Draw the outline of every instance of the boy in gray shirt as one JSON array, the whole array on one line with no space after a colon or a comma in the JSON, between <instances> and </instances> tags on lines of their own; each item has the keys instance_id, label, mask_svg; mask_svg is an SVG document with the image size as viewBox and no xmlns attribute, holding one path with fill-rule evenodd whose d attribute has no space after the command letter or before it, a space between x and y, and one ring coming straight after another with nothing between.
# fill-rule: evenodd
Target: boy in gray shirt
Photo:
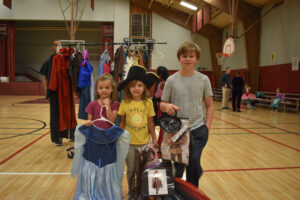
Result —
<instances>
[{"instance_id":1,"label":"boy in gray shirt","mask_svg":"<svg viewBox=\"0 0 300 200\"><path fill-rule=\"evenodd\" d=\"M214 107L212 97L213 95L210 82L207 76L193 69L199 60L200 56L200 49L198 45L192 42L184 42L177 51L177 57L181 65L181 69L167 79L161 100L162 100L160 107L163 112L166 112L170 115L174 115L176 110L178 114L178 117L187 118L191 119L190 143L189 148L190 154L189 159L189 163L187 167L184 164L179 163L175 163L176 171L176 177L181 178L186 167L187 181L198 187L200 178L203 172L200 162L202 152L208 140L208 132L211 126L214 112Z\"/></svg>"}]
</instances>

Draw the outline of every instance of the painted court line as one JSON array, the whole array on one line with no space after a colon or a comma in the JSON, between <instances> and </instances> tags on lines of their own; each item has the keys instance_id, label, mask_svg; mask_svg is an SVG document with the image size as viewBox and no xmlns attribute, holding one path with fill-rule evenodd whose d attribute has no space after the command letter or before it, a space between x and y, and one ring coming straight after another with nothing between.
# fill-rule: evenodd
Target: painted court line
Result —
<instances>
[{"instance_id":1,"label":"painted court line","mask_svg":"<svg viewBox=\"0 0 300 200\"><path fill-rule=\"evenodd\" d=\"M18 150L18 151L11 155L6 158L0 162L0 165L4 164L6 162L21 152L36 142L51 132L49 130L48 132L41 136L36 139L22 148Z\"/></svg>"},{"instance_id":2,"label":"painted court line","mask_svg":"<svg viewBox=\"0 0 300 200\"><path fill-rule=\"evenodd\" d=\"M71 173L67 172L57 173L53 173L41 172L37 173L39 172L36 173L32 172L2 172L4 173L0 173L0 175L70 175Z\"/></svg>"},{"instance_id":3,"label":"painted court line","mask_svg":"<svg viewBox=\"0 0 300 200\"><path fill-rule=\"evenodd\" d=\"M206 172L219 172L234 171L251 171L266 170L277 170L292 169L300 169L299 165L297 168L297 166L295 167L282 167L266 168L250 168L246 169L248 168L244 169L227 169L211 170L203 170Z\"/></svg>"},{"instance_id":4,"label":"painted court line","mask_svg":"<svg viewBox=\"0 0 300 200\"><path fill-rule=\"evenodd\" d=\"M56 172L58 173L52 172L0 172L0 176L3 175L71 175L71 173L69 172ZM123 173L126 174L126 172Z\"/></svg>"},{"instance_id":5,"label":"painted court line","mask_svg":"<svg viewBox=\"0 0 300 200\"><path fill-rule=\"evenodd\" d=\"M217 117L213 117L219 120L227 123L233 126L238 127L241 129L245 130L246 131L254 134L258 136L266 139L273 142L281 145L294 150L298 152L300 152L300 150L296 148L290 146L277 141L264 136L260 134L258 134L252 131L245 128L239 126L227 121L221 119Z\"/></svg>"}]
</instances>

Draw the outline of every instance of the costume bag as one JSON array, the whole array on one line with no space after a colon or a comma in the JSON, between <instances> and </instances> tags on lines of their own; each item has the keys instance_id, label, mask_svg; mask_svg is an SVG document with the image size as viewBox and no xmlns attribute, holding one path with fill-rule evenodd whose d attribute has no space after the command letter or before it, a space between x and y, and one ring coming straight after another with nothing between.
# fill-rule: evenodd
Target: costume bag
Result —
<instances>
[{"instance_id":1,"label":"costume bag","mask_svg":"<svg viewBox=\"0 0 300 200\"><path fill-rule=\"evenodd\" d=\"M190 120L186 118L179 118L176 116L177 112L175 116L171 116L167 115L160 118L160 125L164 131L162 149L161 147L162 158L167 160L171 160L179 163L183 163L187 165L188 165L189 157L189 150L190 132L189 134L190 126Z\"/></svg>"},{"instance_id":2,"label":"costume bag","mask_svg":"<svg viewBox=\"0 0 300 200\"><path fill-rule=\"evenodd\" d=\"M155 167L145 170L142 174L142 194L144 197L147 196L156 196L173 195L175 191L174 182L171 168L159 167Z\"/></svg>"}]
</instances>

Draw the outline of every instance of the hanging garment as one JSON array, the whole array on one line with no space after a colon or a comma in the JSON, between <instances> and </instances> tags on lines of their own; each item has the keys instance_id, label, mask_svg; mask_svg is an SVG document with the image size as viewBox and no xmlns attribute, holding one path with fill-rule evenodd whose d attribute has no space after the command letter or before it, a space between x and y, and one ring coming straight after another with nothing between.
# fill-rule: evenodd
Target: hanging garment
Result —
<instances>
[{"instance_id":1,"label":"hanging garment","mask_svg":"<svg viewBox=\"0 0 300 200\"><path fill-rule=\"evenodd\" d=\"M127 75L131 66L135 63L135 57L133 56L127 56L126 59L126 64L124 65L124 69L123 73L122 80L125 80L127 77Z\"/></svg>"},{"instance_id":2,"label":"hanging garment","mask_svg":"<svg viewBox=\"0 0 300 200\"><path fill-rule=\"evenodd\" d=\"M81 89L80 98L78 113L78 118L81 119L87 120L88 118L88 113L86 112L85 111L86 108L91 101L90 96L90 87L85 87Z\"/></svg>"},{"instance_id":3,"label":"hanging garment","mask_svg":"<svg viewBox=\"0 0 300 200\"><path fill-rule=\"evenodd\" d=\"M95 95L97 92L95 86L95 84L93 83L95 83L93 75L91 75L91 81L92 83L90 89L90 100L93 101L95 100Z\"/></svg>"},{"instance_id":4,"label":"hanging garment","mask_svg":"<svg viewBox=\"0 0 300 200\"><path fill-rule=\"evenodd\" d=\"M91 77L93 70L93 68L90 63L88 59L88 53L86 49L84 53L84 58L81 62L81 65L78 80L78 86L79 88L90 87L91 85Z\"/></svg>"},{"instance_id":5,"label":"hanging garment","mask_svg":"<svg viewBox=\"0 0 300 200\"><path fill-rule=\"evenodd\" d=\"M51 78L52 64L53 57L57 54L56 53L52 55L51 55L49 59L45 61L40 70L41 74L47 77L47 89L46 96L49 100L50 108L50 127L51 141L55 143L60 141L62 137L63 138L68 138L68 135L66 130L62 131L59 131L59 111L58 96L58 92L56 91L49 90L49 83Z\"/></svg>"},{"instance_id":6,"label":"hanging garment","mask_svg":"<svg viewBox=\"0 0 300 200\"><path fill-rule=\"evenodd\" d=\"M73 161L71 176L74 177L78 174L77 187L73 199L123 199L122 194L122 183L125 160L128 152L130 139L129 132L116 126L114 126L106 130L93 126L89 127L81 125L76 128L75 135L75 154Z\"/></svg>"},{"instance_id":7,"label":"hanging garment","mask_svg":"<svg viewBox=\"0 0 300 200\"><path fill-rule=\"evenodd\" d=\"M150 71L150 58L148 52L149 51L144 51L143 56L144 65L147 70Z\"/></svg>"},{"instance_id":8,"label":"hanging garment","mask_svg":"<svg viewBox=\"0 0 300 200\"><path fill-rule=\"evenodd\" d=\"M78 88L78 79L80 70L81 66L80 68L82 58L83 58L80 52L77 52L74 56L72 60L71 65L73 69L72 72L73 72L72 79L73 86L76 93L79 98L80 95L80 88Z\"/></svg>"},{"instance_id":9,"label":"hanging garment","mask_svg":"<svg viewBox=\"0 0 300 200\"><path fill-rule=\"evenodd\" d=\"M110 73L110 65L109 67L110 58L108 50L106 49L102 54L100 57L100 62L98 71L97 76L98 76L104 73Z\"/></svg>"},{"instance_id":10,"label":"hanging garment","mask_svg":"<svg viewBox=\"0 0 300 200\"><path fill-rule=\"evenodd\" d=\"M73 93L72 84L70 78L68 74L69 70L69 49L65 48L60 49L58 54L53 57L52 65L51 76L49 83L49 90L56 91L58 92L59 115L59 131L63 131L69 129L75 128L77 124L75 114L75 106L73 97ZM74 53L74 49L71 49L71 53Z\"/></svg>"},{"instance_id":11,"label":"hanging garment","mask_svg":"<svg viewBox=\"0 0 300 200\"><path fill-rule=\"evenodd\" d=\"M114 69L114 80L117 82L119 82L119 78L123 71L123 68L125 63L125 59L123 47L124 46L120 46L116 51L114 58L114 64L115 62Z\"/></svg>"},{"instance_id":12,"label":"hanging garment","mask_svg":"<svg viewBox=\"0 0 300 200\"><path fill-rule=\"evenodd\" d=\"M82 60L80 65L81 65L78 78L78 88L81 88L80 99L79 107L78 116L79 119L83 119L87 120L88 115L85 111L85 109L90 102L91 101L90 94L90 87L92 84L91 78L92 76L93 68L90 64L89 60L88 59L88 52L86 49L84 52L84 59Z\"/></svg>"}]
</instances>

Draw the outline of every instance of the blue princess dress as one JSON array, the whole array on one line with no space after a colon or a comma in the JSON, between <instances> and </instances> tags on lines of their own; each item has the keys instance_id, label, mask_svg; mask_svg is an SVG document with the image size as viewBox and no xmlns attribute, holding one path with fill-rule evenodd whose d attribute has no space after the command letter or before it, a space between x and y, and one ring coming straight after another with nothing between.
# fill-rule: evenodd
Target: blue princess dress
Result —
<instances>
[{"instance_id":1,"label":"blue princess dress","mask_svg":"<svg viewBox=\"0 0 300 200\"><path fill-rule=\"evenodd\" d=\"M129 132L117 126L113 126L108 129L102 129L92 125L91 127L81 125L76 127L75 136L74 154L71 176L75 178L78 173L77 187L73 199L76 200L106 200L110 199L115 200L123 199L122 194L122 181L123 177L125 160L128 152L130 139Z\"/></svg>"}]
</instances>

